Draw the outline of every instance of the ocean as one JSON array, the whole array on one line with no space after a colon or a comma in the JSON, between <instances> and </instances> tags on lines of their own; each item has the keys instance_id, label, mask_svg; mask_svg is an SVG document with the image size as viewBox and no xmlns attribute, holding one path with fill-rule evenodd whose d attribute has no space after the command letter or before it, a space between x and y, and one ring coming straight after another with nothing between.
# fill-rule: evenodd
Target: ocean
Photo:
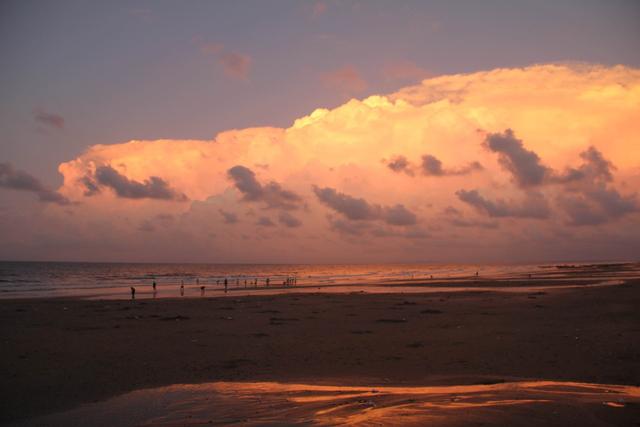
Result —
<instances>
[{"instance_id":1,"label":"ocean","mask_svg":"<svg viewBox=\"0 0 640 427\"><path fill-rule=\"evenodd\" d=\"M295 287L326 287L343 285L359 287L366 290L367 286L421 279L452 280L474 277L476 272L483 277L508 277L522 275L532 272L543 272L552 266L540 265L403 264L307 265L284 264L280 265L258 264L190 264L43 262L0 262L0 298L60 297L111 298L127 298L130 294L130 287L136 287L139 295L144 295L155 279L157 285L158 297L174 296L181 283L185 285L185 296L200 296L200 286L205 286L208 295L223 291L223 280L228 279L230 290L243 289L253 287L257 279L259 288L264 288L268 277L271 289L280 286L288 278L296 278Z\"/></svg>"}]
</instances>

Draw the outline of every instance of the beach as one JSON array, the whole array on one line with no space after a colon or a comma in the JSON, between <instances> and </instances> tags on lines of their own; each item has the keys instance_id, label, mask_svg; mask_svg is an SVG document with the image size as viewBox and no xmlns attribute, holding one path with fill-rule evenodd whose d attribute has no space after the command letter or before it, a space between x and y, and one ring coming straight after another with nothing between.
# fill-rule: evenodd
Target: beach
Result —
<instances>
[{"instance_id":1,"label":"beach","mask_svg":"<svg viewBox=\"0 0 640 427\"><path fill-rule=\"evenodd\" d=\"M181 384L224 382L270 382L341 386L427 386L493 384L522 380L573 381L596 384L640 386L640 279L626 279L619 284L518 292L467 289L456 292L325 293L317 292L239 296L231 293L225 297L143 299L135 301L56 298L3 300L0 306L0 332L3 342L0 370L6 374L0 385L2 422L13 422L70 409L82 404L100 401L135 390ZM596 419L622 426L640 420L638 400L625 402L621 408L599 404Z\"/></svg>"}]
</instances>

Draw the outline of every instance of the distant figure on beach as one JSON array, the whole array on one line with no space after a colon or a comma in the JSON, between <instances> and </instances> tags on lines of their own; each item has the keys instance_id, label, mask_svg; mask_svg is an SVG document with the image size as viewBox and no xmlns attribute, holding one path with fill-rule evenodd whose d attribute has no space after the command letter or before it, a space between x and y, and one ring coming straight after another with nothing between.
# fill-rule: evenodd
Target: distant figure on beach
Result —
<instances>
[{"instance_id":1,"label":"distant figure on beach","mask_svg":"<svg viewBox=\"0 0 640 427\"><path fill-rule=\"evenodd\" d=\"M129 288L131 289L131 299L134 300L135 300L135 295L136 289L133 287Z\"/></svg>"},{"instance_id":2,"label":"distant figure on beach","mask_svg":"<svg viewBox=\"0 0 640 427\"><path fill-rule=\"evenodd\" d=\"M153 290L155 293L156 289L156 282L154 278L152 285Z\"/></svg>"},{"instance_id":3,"label":"distant figure on beach","mask_svg":"<svg viewBox=\"0 0 640 427\"><path fill-rule=\"evenodd\" d=\"M181 282L180 291L180 295L183 296L184 296L184 281Z\"/></svg>"},{"instance_id":4,"label":"distant figure on beach","mask_svg":"<svg viewBox=\"0 0 640 427\"><path fill-rule=\"evenodd\" d=\"M478 277L479 275L479 271L476 271L475 276Z\"/></svg>"},{"instance_id":5,"label":"distant figure on beach","mask_svg":"<svg viewBox=\"0 0 640 427\"><path fill-rule=\"evenodd\" d=\"M227 293L228 289L228 281L226 277L224 280L224 285L225 293Z\"/></svg>"},{"instance_id":6,"label":"distant figure on beach","mask_svg":"<svg viewBox=\"0 0 640 427\"><path fill-rule=\"evenodd\" d=\"M205 286L200 286L201 294L201 296L204 296L205 292Z\"/></svg>"},{"instance_id":7,"label":"distant figure on beach","mask_svg":"<svg viewBox=\"0 0 640 427\"><path fill-rule=\"evenodd\" d=\"M270 284L270 280L267 276L266 281L266 285L268 288Z\"/></svg>"}]
</instances>

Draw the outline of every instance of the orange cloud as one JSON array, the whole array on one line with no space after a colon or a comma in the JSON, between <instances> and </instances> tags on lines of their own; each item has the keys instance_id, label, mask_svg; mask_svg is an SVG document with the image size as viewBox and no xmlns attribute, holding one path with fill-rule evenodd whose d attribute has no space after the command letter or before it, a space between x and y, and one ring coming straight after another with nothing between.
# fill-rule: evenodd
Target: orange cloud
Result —
<instances>
[{"instance_id":1,"label":"orange cloud","mask_svg":"<svg viewBox=\"0 0 640 427\"><path fill-rule=\"evenodd\" d=\"M368 87L367 83L356 68L350 64L341 68L322 74L321 79L324 85L328 88L348 94L359 93L363 91Z\"/></svg>"},{"instance_id":2,"label":"orange cloud","mask_svg":"<svg viewBox=\"0 0 640 427\"><path fill-rule=\"evenodd\" d=\"M208 55L213 55L218 63L222 66L224 72L228 77L241 80L246 80L250 73L253 61L251 57L225 48L224 44L218 43L203 43L200 47L201 53Z\"/></svg>"},{"instance_id":3,"label":"orange cloud","mask_svg":"<svg viewBox=\"0 0 640 427\"><path fill-rule=\"evenodd\" d=\"M500 69L477 73L430 78L392 94L352 100L332 110L319 109L297 120L287 129L267 127L223 132L210 141L194 140L131 141L121 144L91 146L84 154L58 167L65 180L58 192L75 203L73 223L68 224L80 236L107 220L111 235L126 241L142 229L155 251L160 246L171 256L173 241L189 241L189 254L208 261L206 254L217 254L215 260L291 261L456 260L515 260L542 253L544 257L599 256L629 253L629 248L640 245L640 205L634 189L640 187L640 70L620 66L539 65L518 69ZM86 179L108 166L125 179L109 180L123 185L124 194L153 194L159 197L122 198L115 190L100 191L89 197ZM48 214L65 224L57 206L48 205ZM175 220L157 222L158 213L168 215ZM144 253L145 243L129 244Z\"/></svg>"}]
</instances>

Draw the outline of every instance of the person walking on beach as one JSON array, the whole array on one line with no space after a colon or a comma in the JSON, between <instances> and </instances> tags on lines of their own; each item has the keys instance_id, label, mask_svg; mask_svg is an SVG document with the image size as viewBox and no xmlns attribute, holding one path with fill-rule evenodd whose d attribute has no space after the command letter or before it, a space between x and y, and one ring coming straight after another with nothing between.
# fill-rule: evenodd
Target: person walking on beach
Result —
<instances>
[{"instance_id":1,"label":"person walking on beach","mask_svg":"<svg viewBox=\"0 0 640 427\"><path fill-rule=\"evenodd\" d=\"M226 277L224 280L224 288L226 294L228 291L228 280Z\"/></svg>"},{"instance_id":2,"label":"person walking on beach","mask_svg":"<svg viewBox=\"0 0 640 427\"><path fill-rule=\"evenodd\" d=\"M131 289L131 299L132 301L135 300L135 295L136 289L133 287L129 288Z\"/></svg>"},{"instance_id":3,"label":"person walking on beach","mask_svg":"<svg viewBox=\"0 0 640 427\"><path fill-rule=\"evenodd\" d=\"M269 287L270 281L269 277L267 277L266 280L266 287Z\"/></svg>"},{"instance_id":4,"label":"person walking on beach","mask_svg":"<svg viewBox=\"0 0 640 427\"><path fill-rule=\"evenodd\" d=\"M201 296L204 296L205 292L205 286L200 286L201 294Z\"/></svg>"},{"instance_id":5,"label":"person walking on beach","mask_svg":"<svg viewBox=\"0 0 640 427\"><path fill-rule=\"evenodd\" d=\"M156 289L156 282L154 278L152 285L153 290L155 293Z\"/></svg>"},{"instance_id":6,"label":"person walking on beach","mask_svg":"<svg viewBox=\"0 0 640 427\"><path fill-rule=\"evenodd\" d=\"M180 295L183 296L184 296L184 281L181 281L180 291Z\"/></svg>"}]
</instances>

